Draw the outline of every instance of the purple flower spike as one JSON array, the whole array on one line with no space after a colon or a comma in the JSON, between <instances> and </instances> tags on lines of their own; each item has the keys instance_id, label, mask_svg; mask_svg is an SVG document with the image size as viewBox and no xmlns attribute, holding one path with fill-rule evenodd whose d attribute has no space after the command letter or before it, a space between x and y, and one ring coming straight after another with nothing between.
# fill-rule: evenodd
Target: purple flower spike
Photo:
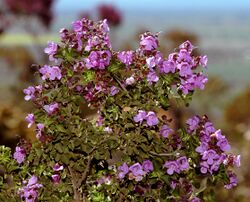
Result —
<instances>
[{"instance_id":1,"label":"purple flower spike","mask_svg":"<svg viewBox=\"0 0 250 202\"><path fill-rule=\"evenodd\" d=\"M157 125L159 121L158 120L157 115L154 113L156 112L150 111L147 113L146 119L147 123L148 126L152 126Z\"/></svg>"},{"instance_id":2,"label":"purple flower spike","mask_svg":"<svg viewBox=\"0 0 250 202\"><path fill-rule=\"evenodd\" d=\"M13 154L13 158L20 164L24 161L26 156L26 152L24 148L20 147L17 146L15 150L15 153Z\"/></svg>"},{"instance_id":3,"label":"purple flower spike","mask_svg":"<svg viewBox=\"0 0 250 202\"><path fill-rule=\"evenodd\" d=\"M153 171L154 170L153 163L149 160L145 160L142 164L143 170L147 172L147 173Z\"/></svg>"},{"instance_id":4,"label":"purple flower spike","mask_svg":"<svg viewBox=\"0 0 250 202\"><path fill-rule=\"evenodd\" d=\"M28 114L25 118L25 119L28 123L28 128L29 128L34 124L35 120L34 114Z\"/></svg>"}]
</instances>

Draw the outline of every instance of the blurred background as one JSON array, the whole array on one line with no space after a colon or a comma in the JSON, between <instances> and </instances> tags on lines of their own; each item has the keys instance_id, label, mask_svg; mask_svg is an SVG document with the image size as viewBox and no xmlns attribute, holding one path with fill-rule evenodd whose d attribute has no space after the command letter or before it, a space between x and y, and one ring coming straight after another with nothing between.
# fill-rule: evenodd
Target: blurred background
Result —
<instances>
[{"instance_id":1,"label":"blurred background","mask_svg":"<svg viewBox=\"0 0 250 202\"><path fill-rule=\"evenodd\" d=\"M95 20L107 18L111 27L111 39L115 50L125 50L138 48L139 34L149 30L153 32L161 31L160 48L166 55L174 51L175 47L186 40L190 40L198 49L199 53L208 55L209 63L207 73L210 79L205 91L196 92L189 109L176 106L171 112L172 116L176 118L176 125L181 126L186 118L195 114L207 114L215 124L217 128L222 128L224 132L229 138L233 146L234 153L240 153L242 157L242 167L238 170L239 186L230 192L220 189L217 193L218 201L230 201L250 202L250 196L250 70L250 1L244 0L233 1L223 0L219 1L215 0L206 1L192 0L181 0L177 1L163 0L139 0L135 1L115 0L104 1L96 0L0 0L0 139L0 143L13 148L22 138L34 140L33 129L28 130L24 118L32 108L30 104L24 102L22 89L39 82L34 73L34 64L47 64L47 58L43 51L48 41L59 41L59 30L64 27L69 28L72 21L85 17Z\"/></svg>"}]
</instances>

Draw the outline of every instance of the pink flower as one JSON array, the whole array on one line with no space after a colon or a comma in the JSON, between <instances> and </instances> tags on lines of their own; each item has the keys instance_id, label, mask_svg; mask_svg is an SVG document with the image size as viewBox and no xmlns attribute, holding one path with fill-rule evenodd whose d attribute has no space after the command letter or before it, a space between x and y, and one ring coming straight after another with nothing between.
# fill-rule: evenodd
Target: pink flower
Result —
<instances>
[{"instance_id":1,"label":"pink flower","mask_svg":"<svg viewBox=\"0 0 250 202\"><path fill-rule=\"evenodd\" d=\"M46 65L42 67L42 69L41 67L39 71L42 75L42 80L44 80L48 79L52 81L57 79L60 80L61 78L62 77L60 68L56 66L51 66L53 67Z\"/></svg>"},{"instance_id":2,"label":"pink flower","mask_svg":"<svg viewBox=\"0 0 250 202\"><path fill-rule=\"evenodd\" d=\"M20 164L24 161L26 156L26 152L24 148L17 146L15 150L15 153L13 154L13 158Z\"/></svg>"},{"instance_id":3,"label":"pink flower","mask_svg":"<svg viewBox=\"0 0 250 202\"><path fill-rule=\"evenodd\" d=\"M29 128L34 124L35 120L34 114L28 114L25 119L28 123L28 128Z\"/></svg>"},{"instance_id":4,"label":"pink flower","mask_svg":"<svg viewBox=\"0 0 250 202\"><path fill-rule=\"evenodd\" d=\"M49 105L44 105L44 107L43 107L46 112L50 115L54 114L59 108L59 107L58 103L53 103Z\"/></svg>"}]
</instances>

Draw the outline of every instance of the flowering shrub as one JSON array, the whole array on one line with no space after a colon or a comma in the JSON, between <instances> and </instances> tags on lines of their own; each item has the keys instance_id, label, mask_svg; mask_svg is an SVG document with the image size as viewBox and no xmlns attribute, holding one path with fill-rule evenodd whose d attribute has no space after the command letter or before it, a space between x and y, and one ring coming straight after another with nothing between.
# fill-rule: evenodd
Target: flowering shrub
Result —
<instances>
[{"instance_id":1,"label":"flowering shrub","mask_svg":"<svg viewBox=\"0 0 250 202\"><path fill-rule=\"evenodd\" d=\"M187 127L176 130L170 127L171 117L159 116L159 110L168 110L171 106L172 101L189 104L195 89L203 89L207 79L203 72L207 64L207 56L192 56L193 45L188 41L180 45L178 49L166 58L157 50L159 44L158 35L148 32L141 35L139 48L135 51L113 51L111 45L108 34L109 28L106 20L98 22L83 19L73 23L73 31L62 29L60 33L62 43L56 44L50 41L45 51L55 64L41 66L38 72L41 76L42 83L34 87L29 87L24 90L26 100L32 101L37 109L33 114L28 114L26 118L29 127L35 124L35 130L38 141L32 144L25 142L18 145L12 159L9 148L1 147L1 169L5 175L1 177L0 186L1 190L0 199L20 198L28 202L37 200L42 201L171 201L214 201L213 186L222 182L227 190L237 185L237 179L231 168L240 166L240 157L229 153L230 147L227 139L220 130L216 129L206 116L195 116L187 120ZM97 116L93 118L84 116L84 103L88 103L89 107L98 110Z\"/></svg>"}]
</instances>

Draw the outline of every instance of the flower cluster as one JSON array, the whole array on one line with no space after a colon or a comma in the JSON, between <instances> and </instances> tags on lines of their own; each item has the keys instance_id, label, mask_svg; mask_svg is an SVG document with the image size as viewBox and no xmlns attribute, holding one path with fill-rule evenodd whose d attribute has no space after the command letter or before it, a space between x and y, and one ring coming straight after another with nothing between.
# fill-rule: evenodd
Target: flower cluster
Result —
<instances>
[{"instance_id":1,"label":"flower cluster","mask_svg":"<svg viewBox=\"0 0 250 202\"><path fill-rule=\"evenodd\" d=\"M137 181L141 181L145 175L153 171L154 169L152 162L149 160L145 160L142 164L142 166L140 163L136 163L130 166L130 167L125 163L118 167L119 174L118 175L119 178L122 179L128 174L130 180L136 179L134 180Z\"/></svg>"},{"instance_id":2,"label":"flower cluster","mask_svg":"<svg viewBox=\"0 0 250 202\"><path fill-rule=\"evenodd\" d=\"M200 144L195 150L196 152L200 154L201 159L199 164L201 173L205 174L209 173L212 174L218 171L221 165L230 166L235 166L240 167L240 155L236 156L224 153L232 148L231 147L226 137L222 135L221 130L216 130L211 122L207 118L206 116L203 117L195 116L187 120L188 130L190 133L197 134L199 138ZM236 185L236 180L232 180L235 182L230 186L226 187L231 187ZM230 178L233 178L237 177L233 174L229 174L229 176L234 176Z\"/></svg>"},{"instance_id":3,"label":"flower cluster","mask_svg":"<svg viewBox=\"0 0 250 202\"><path fill-rule=\"evenodd\" d=\"M157 114L156 116L155 112L151 111L147 112L142 110L139 110L137 115L134 118L134 120L137 124L139 121L140 125L145 119L148 126L153 126L157 125L159 121L158 122Z\"/></svg>"},{"instance_id":4,"label":"flower cluster","mask_svg":"<svg viewBox=\"0 0 250 202\"><path fill-rule=\"evenodd\" d=\"M26 201L27 202L35 202L36 199L38 195L38 189L42 188L44 186L38 183L38 179L37 177L33 175L29 180L26 186L22 188L21 187L18 191L21 197L21 199ZM26 184L25 181L24 184Z\"/></svg>"},{"instance_id":5,"label":"flower cluster","mask_svg":"<svg viewBox=\"0 0 250 202\"><path fill-rule=\"evenodd\" d=\"M175 173L179 173L178 174L182 171L188 170L189 169L189 165L187 157L183 156L185 157L181 157L174 161L166 161L163 167L166 168L167 168L167 174L172 175Z\"/></svg>"}]
</instances>

